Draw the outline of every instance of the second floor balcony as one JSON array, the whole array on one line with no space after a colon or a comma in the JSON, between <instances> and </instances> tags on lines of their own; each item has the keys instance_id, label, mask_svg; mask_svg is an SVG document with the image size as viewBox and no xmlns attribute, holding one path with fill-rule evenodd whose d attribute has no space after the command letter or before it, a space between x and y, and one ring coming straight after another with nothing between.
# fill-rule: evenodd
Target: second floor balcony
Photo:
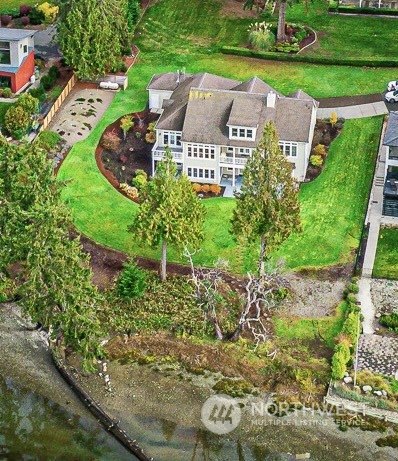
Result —
<instances>
[{"instance_id":1,"label":"second floor balcony","mask_svg":"<svg viewBox=\"0 0 398 461\"><path fill-rule=\"evenodd\" d=\"M154 159L159 160L163 158L164 158L165 154L166 151L164 147L155 146L153 150L152 151L152 155ZM171 151L173 155L173 160L178 161L179 161L183 160L183 156L182 147L173 147L172 146Z\"/></svg>"}]
</instances>

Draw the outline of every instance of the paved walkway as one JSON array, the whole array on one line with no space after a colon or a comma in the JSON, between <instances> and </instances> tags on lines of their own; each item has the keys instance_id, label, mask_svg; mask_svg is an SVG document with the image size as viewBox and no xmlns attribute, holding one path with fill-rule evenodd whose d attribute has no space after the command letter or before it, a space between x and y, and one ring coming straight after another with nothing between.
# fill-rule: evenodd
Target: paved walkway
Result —
<instances>
[{"instance_id":1,"label":"paved walkway","mask_svg":"<svg viewBox=\"0 0 398 461\"><path fill-rule=\"evenodd\" d=\"M320 107L317 112L317 117L322 119L325 118L330 118L331 113L333 112L337 113L337 116L347 119L361 118L388 114L388 110L383 100L378 101L370 103L354 105L350 106L332 107Z\"/></svg>"},{"instance_id":2,"label":"paved walkway","mask_svg":"<svg viewBox=\"0 0 398 461\"><path fill-rule=\"evenodd\" d=\"M398 379L398 342L397 338L383 336L370 334L364 334L360 336L358 354L358 370L370 370L375 373L392 376Z\"/></svg>"}]
</instances>

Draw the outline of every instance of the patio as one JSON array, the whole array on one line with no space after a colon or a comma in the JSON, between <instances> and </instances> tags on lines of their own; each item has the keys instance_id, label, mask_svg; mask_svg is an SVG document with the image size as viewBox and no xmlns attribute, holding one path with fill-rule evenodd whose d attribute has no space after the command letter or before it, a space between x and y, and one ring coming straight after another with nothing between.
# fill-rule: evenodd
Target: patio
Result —
<instances>
[{"instance_id":1,"label":"patio","mask_svg":"<svg viewBox=\"0 0 398 461\"><path fill-rule=\"evenodd\" d=\"M242 179L243 179L242 175L236 176L235 179L235 185L233 185L233 177L231 176L225 177L228 175L223 175L222 180L221 178L220 186L225 187L223 197L234 197L234 192L240 190L242 183Z\"/></svg>"}]
</instances>

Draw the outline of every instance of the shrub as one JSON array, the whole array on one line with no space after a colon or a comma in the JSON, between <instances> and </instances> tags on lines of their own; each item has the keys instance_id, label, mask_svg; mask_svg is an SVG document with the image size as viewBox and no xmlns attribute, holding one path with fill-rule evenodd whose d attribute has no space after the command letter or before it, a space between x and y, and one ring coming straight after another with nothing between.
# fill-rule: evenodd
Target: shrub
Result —
<instances>
[{"instance_id":1,"label":"shrub","mask_svg":"<svg viewBox=\"0 0 398 461\"><path fill-rule=\"evenodd\" d=\"M60 71L58 67L59 66L54 65L49 69L48 74L49 76L54 79L54 82L58 79L60 75Z\"/></svg>"},{"instance_id":2,"label":"shrub","mask_svg":"<svg viewBox=\"0 0 398 461\"><path fill-rule=\"evenodd\" d=\"M140 139L142 135L143 134L139 131L135 131L134 134L134 136L138 139Z\"/></svg>"},{"instance_id":3,"label":"shrub","mask_svg":"<svg viewBox=\"0 0 398 461\"><path fill-rule=\"evenodd\" d=\"M384 326L388 328L398 328L398 314L396 313L392 313L390 314L386 314L382 315L379 319L379 323Z\"/></svg>"},{"instance_id":4,"label":"shrub","mask_svg":"<svg viewBox=\"0 0 398 461\"><path fill-rule=\"evenodd\" d=\"M385 390L389 395L394 394L388 382L381 376L375 374L368 370L364 370L357 373L357 382L358 386L370 385L374 390Z\"/></svg>"},{"instance_id":5,"label":"shrub","mask_svg":"<svg viewBox=\"0 0 398 461\"><path fill-rule=\"evenodd\" d=\"M348 303L353 303L354 305L357 301L357 299L354 293L348 293L347 297L346 298L346 299Z\"/></svg>"},{"instance_id":6,"label":"shrub","mask_svg":"<svg viewBox=\"0 0 398 461\"><path fill-rule=\"evenodd\" d=\"M126 138L127 132L129 131L134 124L133 120L131 115L126 115L121 118L120 124L120 128L122 129L124 137L125 140Z\"/></svg>"},{"instance_id":7,"label":"shrub","mask_svg":"<svg viewBox=\"0 0 398 461\"><path fill-rule=\"evenodd\" d=\"M4 14L0 17L2 27L3 26L5 26L9 25L12 19L12 17L10 15Z\"/></svg>"},{"instance_id":8,"label":"shrub","mask_svg":"<svg viewBox=\"0 0 398 461\"><path fill-rule=\"evenodd\" d=\"M55 80L49 75L48 74L41 77L41 84L46 91L50 90L53 86L55 84Z\"/></svg>"},{"instance_id":9,"label":"shrub","mask_svg":"<svg viewBox=\"0 0 398 461\"><path fill-rule=\"evenodd\" d=\"M29 115L33 115L37 113L38 112L39 104L39 100L33 96L29 93L23 93L25 94L21 94L15 104L15 105L23 108Z\"/></svg>"},{"instance_id":10,"label":"shrub","mask_svg":"<svg viewBox=\"0 0 398 461\"><path fill-rule=\"evenodd\" d=\"M348 287L349 292L355 294L359 292L359 288L357 284L355 283L350 283Z\"/></svg>"},{"instance_id":11,"label":"shrub","mask_svg":"<svg viewBox=\"0 0 398 461\"><path fill-rule=\"evenodd\" d=\"M154 122L150 122L148 125L148 131L150 132L154 132L155 130L156 121L152 121Z\"/></svg>"},{"instance_id":12,"label":"shrub","mask_svg":"<svg viewBox=\"0 0 398 461\"><path fill-rule=\"evenodd\" d=\"M42 85L38 86L40 87L30 89L28 92L30 94L35 98L39 100L39 103L41 103L45 100L46 96L45 90L44 89Z\"/></svg>"},{"instance_id":13,"label":"shrub","mask_svg":"<svg viewBox=\"0 0 398 461\"><path fill-rule=\"evenodd\" d=\"M221 191L221 187L219 185L215 184L211 184L210 187L210 192L216 195L219 195Z\"/></svg>"},{"instance_id":14,"label":"shrub","mask_svg":"<svg viewBox=\"0 0 398 461\"><path fill-rule=\"evenodd\" d=\"M45 20L45 16L42 10L41 12L37 7L34 7L29 14L30 21L32 25L37 25L42 24Z\"/></svg>"},{"instance_id":15,"label":"shrub","mask_svg":"<svg viewBox=\"0 0 398 461\"><path fill-rule=\"evenodd\" d=\"M193 186L193 190L197 193L201 192L202 187L201 185L197 183L193 183L192 188Z\"/></svg>"},{"instance_id":16,"label":"shrub","mask_svg":"<svg viewBox=\"0 0 398 461\"><path fill-rule=\"evenodd\" d=\"M321 155L311 155L310 158L310 164L316 167L318 167L322 166L323 162L323 159Z\"/></svg>"},{"instance_id":17,"label":"shrub","mask_svg":"<svg viewBox=\"0 0 398 461\"><path fill-rule=\"evenodd\" d=\"M135 176L133 180L132 181L133 186L134 186L139 190L141 190L143 186L147 183L147 174L144 170L140 169L137 169L135 173Z\"/></svg>"},{"instance_id":18,"label":"shrub","mask_svg":"<svg viewBox=\"0 0 398 461\"><path fill-rule=\"evenodd\" d=\"M318 144L314 147L313 152L314 155L325 156L326 154L325 146L322 144Z\"/></svg>"},{"instance_id":19,"label":"shrub","mask_svg":"<svg viewBox=\"0 0 398 461\"><path fill-rule=\"evenodd\" d=\"M5 127L13 137L17 139L21 139L26 132L31 123L30 114L24 110L22 106L12 105L7 111L5 115Z\"/></svg>"},{"instance_id":20,"label":"shrub","mask_svg":"<svg viewBox=\"0 0 398 461\"><path fill-rule=\"evenodd\" d=\"M248 30L249 34L249 42L256 48L263 50L267 50L275 41L275 35L271 32L270 28L270 24L263 22L259 23L257 22L252 24L251 24Z\"/></svg>"},{"instance_id":21,"label":"shrub","mask_svg":"<svg viewBox=\"0 0 398 461\"><path fill-rule=\"evenodd\" d=\"M42 13L43 13L44 17L44 21L49 23L53 23L55 20L59 10L59 7L51 4L49 2L45 2L37 6L37 10Z\"/></svg>"},{"instance_id":22,"label":"shrub","mask_svg":"<svg viewBox=\"0 0 398 461\"><path fill-rule=\"evenodd\" d=\"M151 144L155 143L156 139L156 133L154 132L147 132L145 136L145 140L146 142Z\"/></svg>"},{"instance_id":23,"label":"shrub","mask_svg":"<svg viewBox=\"0 0 398 461\"><path fill-rule=\"evenodd\" d=\"M111 131L106 133L102 136L100 144L105 149L113 152L118 150L121 140L117 134L115 132Z\"/></svg>"},{"instance_id":24,"label":"shrub","mask_svg":"<svg viewBox=\"0 0 398 461\"><path fill-rule=\"evenodd\" d=\"M126 183L121 183L119 186L122 191L127 195L127 197L133 200L137 199L139 195L138 190L136 187L132 186L130 186Z\"/></svg>"},{"instance_id":25,"label":"shrub","mask_svg":"<svg viewBox=\"0 0 398 461\"><path fill-rule=\"evenodd\" d=\"M20 5L19 10L21 18L22 17L26 16L31 12L32 8L31 6L27 5Z\"/></svg>"},{"instance_id":26,"label":"shrub","mask_svg":"<svg viewBox=\"0 0 398 461\"><path fill-rule=\"evenodd\" d=\"M6 98L11 98L13 96L11 88L7 88L9 87L3 89L3 97Z\"/></svg>"},{"instance_id":27,"label":"shrub","mask_svg":"<svg viewBox=\"0 0 398 461\"><path fill-rule=\"evenodd\" d=\"M24 26L26 26L30 24L30 20L28 16L23 16L21 19L21 24Z\"/></svg>"},{"instance_id":28,"label":"shrub","mask_svg":"<svg viewBox=\"0 0 398 461\"><path fill-rule=\"evenodd\" d=\"M60 141L61 140L61 136L57 133L49 130L43 130L36 139L36 144L37 144L41 147L47 151L51 150L51 149L55 148Z\"/></svg>"},{"instance_id":29,"label":"shrub","mask_svg":"<svg viewBox=\"0 0 398 461\"><path fill-rule=\"evenodd\" d=\"M359 316L360 314L352 311L348 315L345 321L344 320L343 326L341 332L348 335L353 345L356 343L358 327ZM361 329L359 329L359 334L361 331Z\"/></svg>"},{"instance_id":30,"label":"shrub","mask_svg":"<svg viewBox=\"0 0 398 461\"><path fill-rule=\"evenodd\" d=\"M299 47L298 43L295 43L291 44L288 42L279 42L269 48L269 51L279 52L286 53L296 53L299 51Z\"/></svg>"},{"instance_id":31,"label":"shrub","mask_svg":"<svg viewBox=\"0 0 398 461\"><path fill-rule=\"evenodd\" d=\"M332 358L332 378L335 379L341 379L343 378L346 371L346 362L342 353L335 353Z\"/></svg>"},{"instance_id":32,"label":"shrub","mask_svg":"<svg viewBox=\"0 0 398 461\"><path fill-rule=\"evenodd\" d=\"M208 193L210 189L210 185L207 184L203 184L201 187L201 191L204 193Z\"/></svg>"},{"instance_id":33,"label":"shrub","mask_svg":"<svg viewBox=\"0 0 398 461\"><path fill-rule=\"evenodd\" d=\"M332 127L337 123L338 119L337 113L335 112L331 112L330 118L330 122L332 126Z\"/></svg>"},{"instance_id":34,"label":"shrub","mask_svg":"<svg viewBox=\"0 0 398 461\"><path fill-rule=\"evenodd\" d=\"M135 261L132 260L124 264L124 268L117 279L116 284L116 294L121 298L126 300L130 300L141 297L145 291L146 285L146 273L142 270L138 268Z\"/></svg>"}]
</instances>

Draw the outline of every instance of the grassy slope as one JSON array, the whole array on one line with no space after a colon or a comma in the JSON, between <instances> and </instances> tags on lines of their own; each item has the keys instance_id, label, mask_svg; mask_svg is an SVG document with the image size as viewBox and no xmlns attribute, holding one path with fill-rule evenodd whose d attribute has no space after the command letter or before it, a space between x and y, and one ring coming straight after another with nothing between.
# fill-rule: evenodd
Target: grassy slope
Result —
<instances>
[{"instance_id":1,"label":"grassy slope","mask_svg":"<svg viewBox=\"0 0 398 461\"><path fill-rule=\"evenodd\" d=\"M305 24L316 30L318 35L319 45L308 49L304 53L331 57L348 56L367 58L384 58L388 59L392 56L396 56L398 52L398 42L390 44L389 36L396 27L396 22L395 18L326 14L327 2L320 0L315 0L308 3L308 12L304 3L294 5L287 10L287 20Z\"/></svg>"},{"instance_id":2,"label":"grassy slope","mask_svg":"<svg viewBox=\"0 0 398 461\"><path fill-rule=\"evenodd\" d=\"M24 5L33 6L37 3L39 3L39 4L44 2L44 0L1 0L0 7L0 13L4 10L8 10L12 8L19 8L20 5Z\"/></svg>"},{"instance_id":3,"label":"grassy slope","mask_svg":"<svg viewBox=\"0 0 398 461\"><path fill-rule=\"evenodd\" d=\"M381 117L364 119L347 120L343 132L332 144L322 175L311 183L303 184L300 189L300 199L302 210L303 233L292 237L283 245L279 254L286 259L289 267L309 266L313 264L319 266L345 262L350 258L352 250L356 248L358 244L369 192L380 133L382 121Z\"/></svg>"},{"instance_id":4,"label":"grassy slope","mask_svg":"<svg viewBox=\"0 0 398 461\"><path fill-rule=\"evenodd\" d=\"M373 270L373 277L378 278L385 278L398 279L398 254L397 250L398 246L398 229L381 229L377 248L376 257Z\"/></svg>"}]
</instances>

